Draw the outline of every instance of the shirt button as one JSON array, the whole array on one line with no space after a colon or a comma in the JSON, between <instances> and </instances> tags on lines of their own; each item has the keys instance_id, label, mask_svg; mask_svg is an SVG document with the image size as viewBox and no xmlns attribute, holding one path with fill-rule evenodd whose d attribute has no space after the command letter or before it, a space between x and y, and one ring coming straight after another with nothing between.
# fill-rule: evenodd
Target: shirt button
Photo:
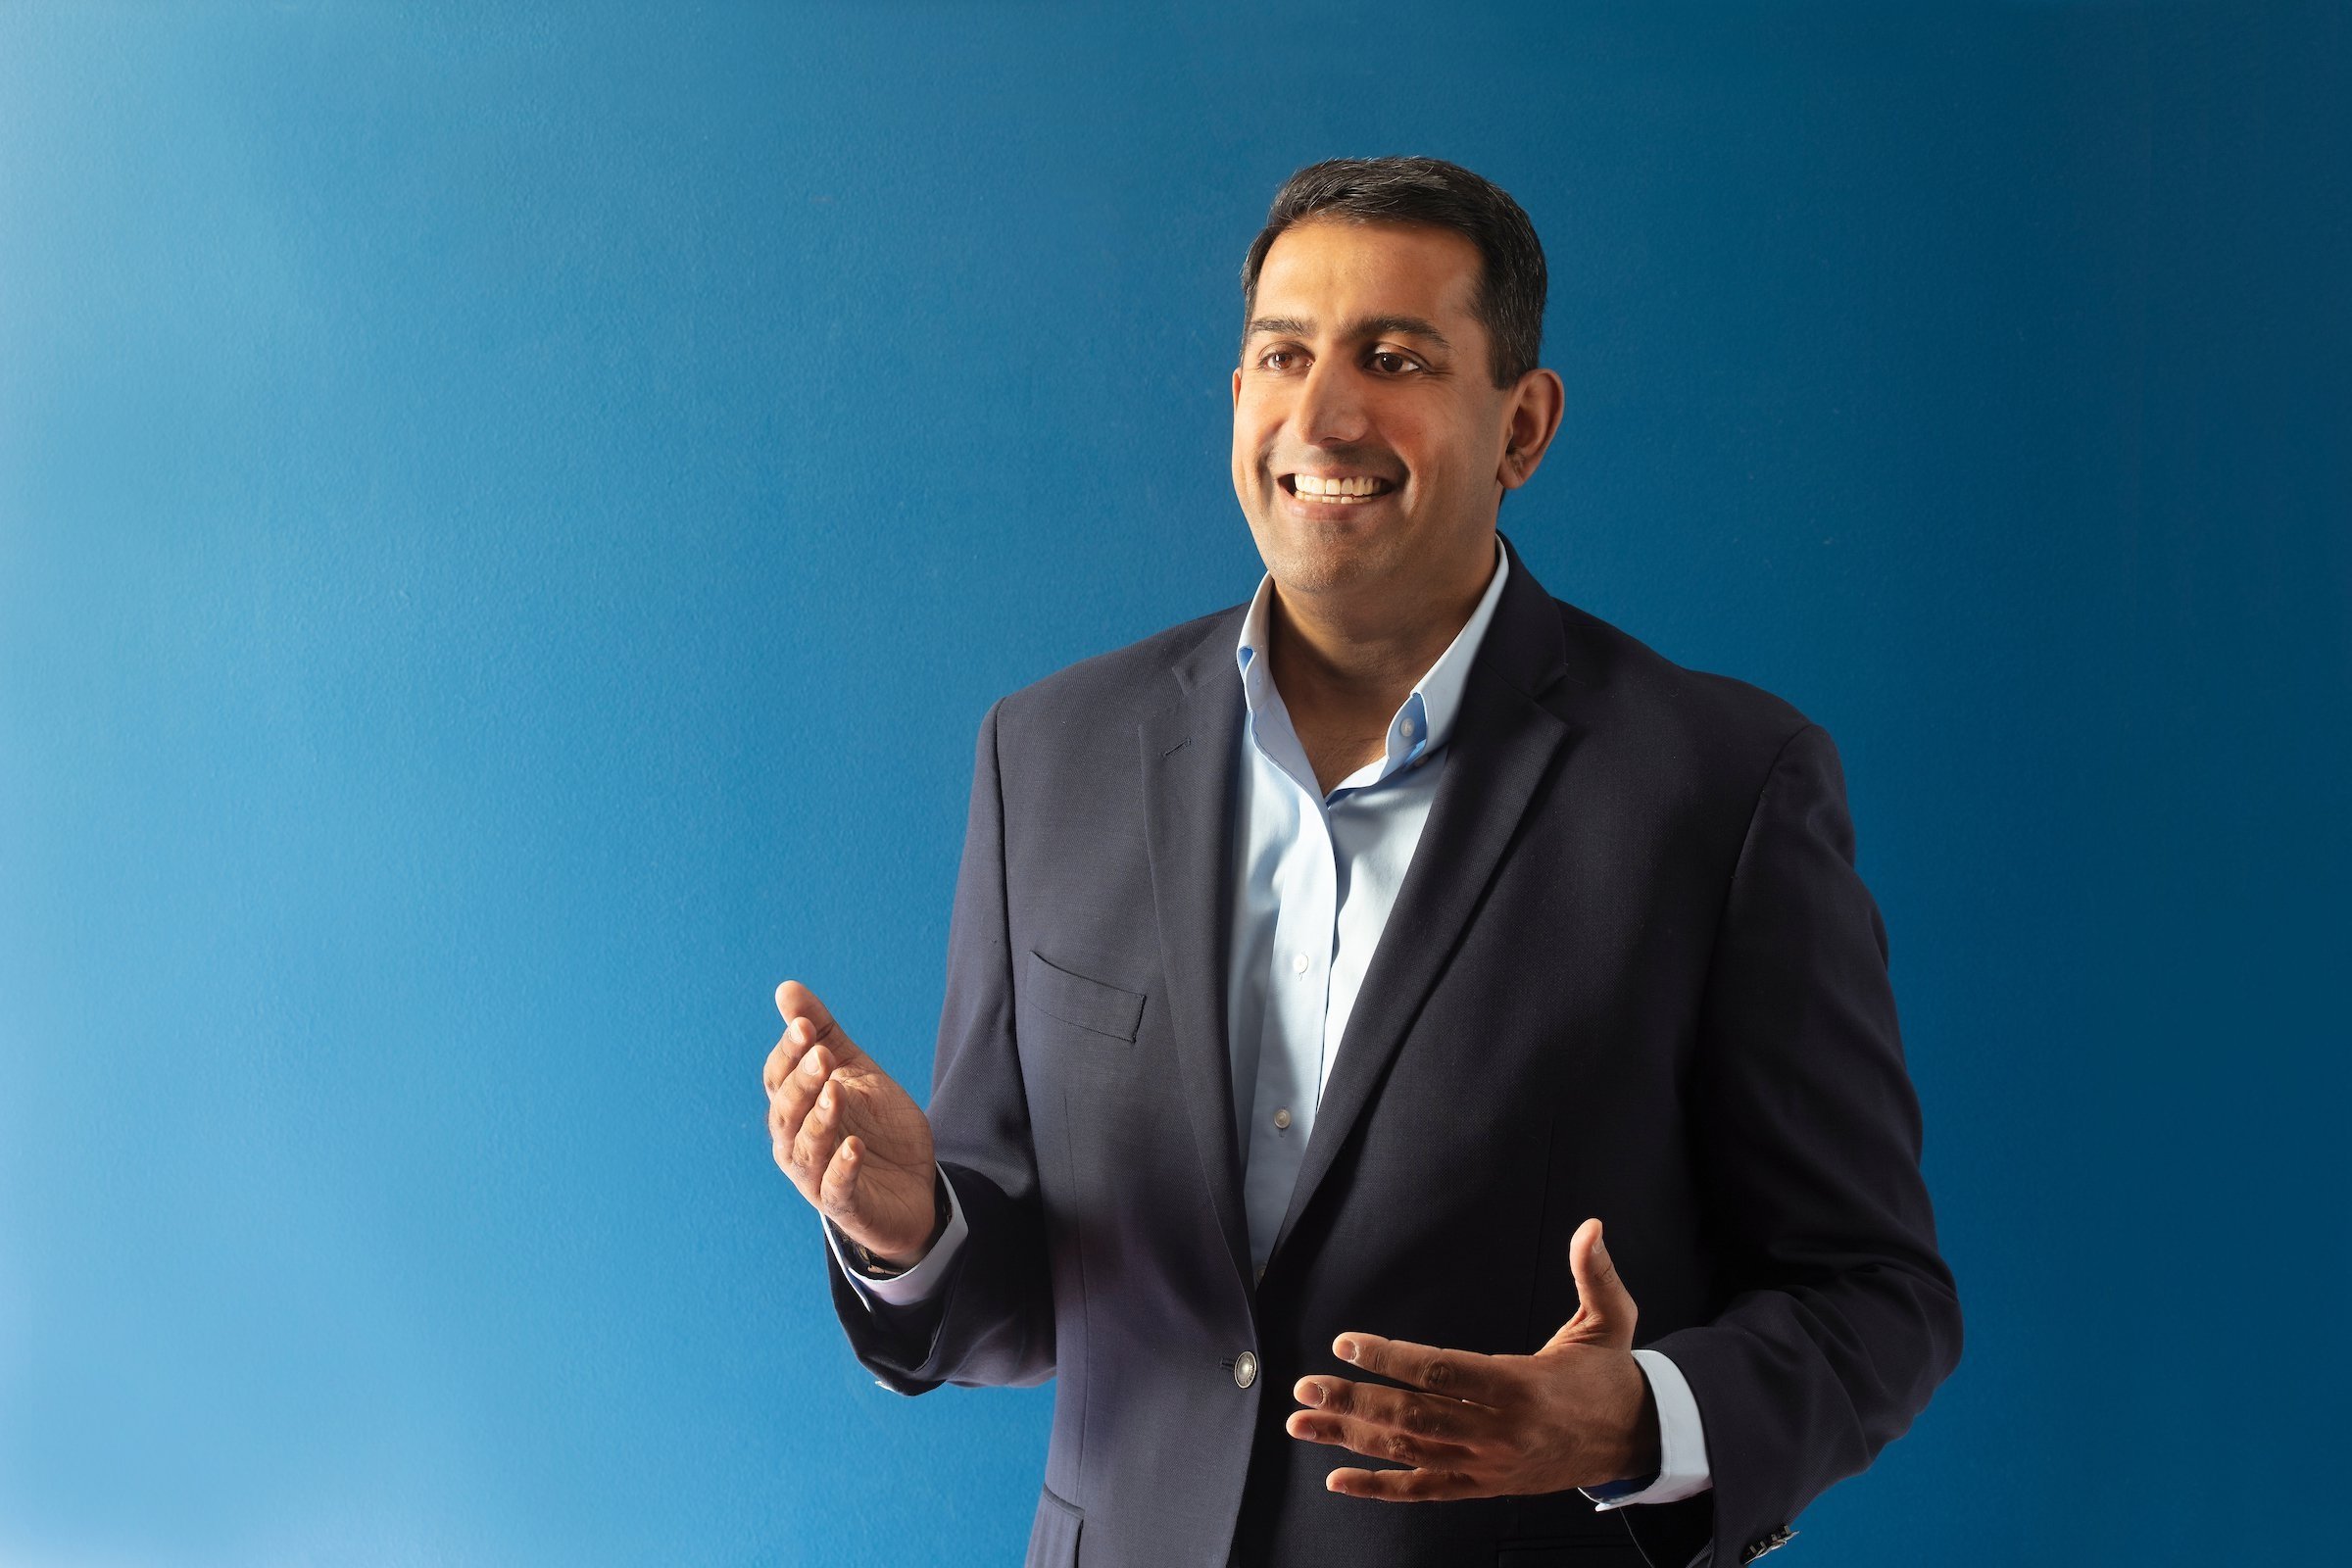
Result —
<instances>
[{"instance_id":1,"label":"shirt button","mask_svg":"<svg viewBox=\"0 0 2352 1568\"><path fill-rule=\"evenodd\" d=\"M1279 1107L1273 1114L1272 1121L1277 1130L1287 1130L1292 1123L1292 1114L1288 1107Z\"/></svg>"},{"instance_id":2,"label":"shirt button","mask_svg":"<svg viewBox=\"0 0 2352 1568\"><path fill-rule=\"evenodd\" d=\"M1304 953L1294 954L1292 964L1295 973L1303 974L1308 970L1310 960Z\"/></svg>"},{"instance_id":3,"label":"shirt button","mask_svg":"<svg viewBox=\"0 0 2352 1568\"><path fill-rule=\"evenodd\" d=\"M1404 738L1409 739L1414 736L1416 729L1414 721L1407 717L1400 723L1400 732Z\"/></svg>"},{"instance_id":4,"label":"shirt button","mask_svg":"<svg viewBox=\"0 0 2352 1568\"><path fill-rule=\"evenodd\" d=\"M1255 1380L1258 1368L1257 1359L1252 1351L1246 1349L1239 1354L1233 1366L1233 1378L1239 1388L1248 1389Z\"/></svg>"}]
</instances>

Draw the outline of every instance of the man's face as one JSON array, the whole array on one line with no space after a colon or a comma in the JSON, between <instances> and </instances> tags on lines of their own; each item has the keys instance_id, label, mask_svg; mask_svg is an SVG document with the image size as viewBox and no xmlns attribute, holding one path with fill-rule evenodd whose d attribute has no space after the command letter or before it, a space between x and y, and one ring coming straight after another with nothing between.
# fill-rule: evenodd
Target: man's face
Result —
<instances>
[{"instance_id":1,"label":"man's face","mask_svg":"<svg viewBox=\"0 0 2352 1568\"><path fill-rule=\"evenodd\" d=\"M1266 567L1284 590L1310 595L1429 597L1456 594L1466 576L1482 582L1492 564L1491 534L1502 490L1524 481L1534 465L1506 458L1515 389L1493 386L1488 332L1472 312L1482 265L1475 243L1452 229L1312 219L1281 233L1265 258L1235 378L1232 479Z\"/></svg>"}]
</instances>

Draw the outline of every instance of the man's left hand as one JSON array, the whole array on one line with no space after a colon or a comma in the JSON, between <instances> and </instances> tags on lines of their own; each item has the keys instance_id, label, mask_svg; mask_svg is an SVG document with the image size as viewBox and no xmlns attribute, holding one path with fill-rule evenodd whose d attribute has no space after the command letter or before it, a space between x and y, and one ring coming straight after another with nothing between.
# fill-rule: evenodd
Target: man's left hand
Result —
<instances>
[{"instance_id":1,"label":"man's left hand","mask_svg":"<svg viewBox=\"0 0 2352 1568\"><path fill-rule=\"evenodd\" d=\"M1335 1339L1334 1353L1369 1373L1410 1386L1402 1389L1328 1375L1301 1377L1293 1390L1303 1406L1285 1423L1291 1436L1411 1466L1404 1469L1339 1468L1328 1474L1327 1489L1348 1495L1395 1500L1435 1500L1565 1491L1653 1473L1659 1465L1659 1421L1646 1376L1631 1353L1637 1309L1602 1245L1599 1219L1585 1220L1571 1240L1569 1260L1580 1302L1578 1312L1534 1355L1489 1355L1431 1347L1351 1331Z\"/></svg>"}]
</instances>

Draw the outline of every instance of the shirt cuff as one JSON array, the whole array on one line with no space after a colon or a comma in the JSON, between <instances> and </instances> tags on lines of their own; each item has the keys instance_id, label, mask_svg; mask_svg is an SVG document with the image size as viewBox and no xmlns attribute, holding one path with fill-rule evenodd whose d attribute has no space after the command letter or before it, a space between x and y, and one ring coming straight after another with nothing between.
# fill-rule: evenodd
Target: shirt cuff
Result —
<instances>
[{"instance_id":1,"label":"shirt cuff","mask_svg":"<svg viewBox=\"0 0 2352 1568\"><path fill-rule=\"evenodd\" d=\"M952 1182L941 1167L938 1175L948 1194L952 1213L944 1232L923 1258L904 1273L888 1278L867 1277L851 1258L845 1240L830 1220L820 1218L823 1232L842 1272L870 1310L876 1301L901 1306L917 1304L936 1293L969 1230Z\"/></svg>"},{"instance_id":2,"label":"shirt cuff","mask_svg":"<svg viewBox=\"0 0 2352 1568\"><path fill-rule=\"evenodd\" d=\"M1595 1501L1595 1512L1632 1504L1668 1502L1693 1495L1711 1488L1711 1477L1699 1410L1684 1376L1670 1358L1655 1349L1634 1349L1632 1353L1647 1378L1658 1411L1661 1452L1660 1469L1653 1475L1579 1489Z\"/></svg>"}]
</instances>

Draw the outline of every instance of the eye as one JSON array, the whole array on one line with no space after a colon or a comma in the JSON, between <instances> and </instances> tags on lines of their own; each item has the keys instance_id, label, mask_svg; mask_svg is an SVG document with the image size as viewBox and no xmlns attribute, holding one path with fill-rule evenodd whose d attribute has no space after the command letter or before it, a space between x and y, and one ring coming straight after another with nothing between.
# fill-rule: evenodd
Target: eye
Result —
<instances>
[{"instance_id":1,"label":"eye","mask_svg":"<svg viewBox=\"0 0 2352 1568\"><path fill-rule=\"evenodd\" d=\"M1370 358L1376 367L1389 373L1398 373L1407 368L1419 368L1419 365L1408 356L1396 351L1384 350L1375 352Z\"/></svg>"},{"instance_id":2,"label":"eye","mask_svg":"<svg viewBox=\"0 0 2352 1568\"><path fill-rule=\"evenodd\" d=\"M1286 365L1278 362L1290 360L1297 358L1297 352L1291 349L1275 348L1267 351L1259 356L1257 363L1261 368L1276 369L1287 368Z\"/></svg>"}]
</instances>

